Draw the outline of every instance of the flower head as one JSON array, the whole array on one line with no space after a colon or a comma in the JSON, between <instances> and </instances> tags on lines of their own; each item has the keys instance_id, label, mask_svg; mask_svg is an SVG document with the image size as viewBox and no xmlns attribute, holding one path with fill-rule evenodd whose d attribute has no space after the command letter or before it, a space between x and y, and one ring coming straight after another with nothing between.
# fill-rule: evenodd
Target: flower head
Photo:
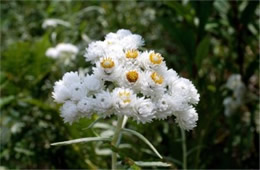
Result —
<instances>
[{"instance_id":1,"label":"flower head","mask_svg":"<svg viewBox=\"0 0 260 170\"><path fill-rule=\"evenodd\" d=\"M61 111L65 122L71 123L82 117L90 117L94 112L103 117L114 115L125 115L132 118L138 122L144 123L151 122L155 119L165 119L170 116L175 116L177 124L182 128L189 130L195 127L198 116L194 107L198 102L200 97L197 90L190 80L179 77L177 73L172 69L168 69L164 60L161 54L152 50L150 51L141 51L139 48L144 45L143 39L140 35L134 34L128 30L122 29L114 33L108 33L105 37L105 41L98 41L90 43L86 50L85 57L87 62L94 64L92 69L93 73L89 75L80 75L76 72L69 72L65 74L61 80L55 83L53 97L56 102L63 104ZM57 54L51 48L49 53Z\"/></svg>"}]
</instances>

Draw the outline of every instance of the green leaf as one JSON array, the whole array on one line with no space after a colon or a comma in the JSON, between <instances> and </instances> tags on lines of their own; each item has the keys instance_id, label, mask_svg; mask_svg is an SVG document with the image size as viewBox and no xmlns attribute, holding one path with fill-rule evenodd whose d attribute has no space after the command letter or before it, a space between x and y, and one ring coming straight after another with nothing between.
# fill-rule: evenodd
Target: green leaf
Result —
<instances>
[{"instance_id":1,"label":"green leaf","mask_svg":"<svg viewBox=\"0 0 260 170\"><path fill-rule=\"evenodd\" d=\"M163 162L156 162L158 161L154 162L149 162L135 161L135 164L141 167L150 167L154 166L159 167L170 167L171 165L171 164Z\"/></svg>"},{"instance_id":2,"label":"green leaf","mask_svg":"<svg viewBox=\"0 0 260 170\"><path fill-rule=\"evenodd\" d=\"M207 57L208 53L209 53L210 41L209 37L207 35L199 44L197 48L196 53L195 61L197 66L200 67L202 60Z\"/></svg>"},{"instance_id":3,"label":"green leaf","mask_svg":"<svg viewBox=\"0 0 260 170\"><path fill-rule=\"evenodd\" d=\"M124 128L123 127L122 131L125 132L133 134L138 137L146 143L154 152L161 160L162 158L162 157L159 153L151 143L148 139L146 139L143 135L136 131L130 129Z\"/></svg>"},{"instance_id":4,"label":"green leaf","mask_svg":"<svg viewBox=\"0 0 260 170\"><path fill-rule=\"evenodd\" d=\"M15 96L9 96L5 97L2 97L0 100L0 108L1 108L5 105L10 103L11 102L15 99Z\"/></svg>"},{"instance_id":5,"label":"green leaf","mask_svg":"<svg viewBox=\"0 0 260 170\"><path fill-rule=\"evenodd\" d=\"M88 138L83 138L72 140L60 142L50 144L53 146L58 145L65 145L77 143L83 143L95 141L110 141L110 138L100 137L86 137Z\"/></svg>"}]
</instances>

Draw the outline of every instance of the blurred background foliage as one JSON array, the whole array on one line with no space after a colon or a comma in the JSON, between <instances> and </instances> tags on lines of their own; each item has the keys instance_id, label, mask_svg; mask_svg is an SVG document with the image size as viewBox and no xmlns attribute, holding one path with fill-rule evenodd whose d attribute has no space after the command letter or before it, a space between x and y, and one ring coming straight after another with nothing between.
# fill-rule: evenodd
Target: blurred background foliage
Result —
<instances>
[{"instance_id":1,"label":"blurred background foliage","mask_svg":"<svg viewBox=\"0 0 260 170\"><path fill-rule=\"evenodd\" d=\"M260 128L259 81L259 22L260 10L258 1L227 1L223 0L207 1L184 1L155 1L151 2L143 1L11 1L1 1L1 63L0 84L1 96L0 103L1 113L0 126L1 140L0 163L2 168L38 168L45 169L68 168L87 169L110 168L110 161L109 150L103 150L110 145L97 143L77 144L69 146L50 147L50 143L84 137L93 136L101 131L83 130L97 117L90 119L83 119L72 125L64 124L59 114L59 106L54 103L51 94L54 82L60 79L65 72L87 69L91 64L84 62L83 54L85 49L91 41L103 39L104 35L122 28L128 29L143 36L146 42L144 49L154 49L163 55L169 67L175 69L180 75L193 81L201 96L201 100L197 108L199 115L198 127L191 131L186 133L188 168L198 169L225 168L259 168L259 132ZM171 169L181 169L183 153L181 149L182 143L180 129L176 126L173 117L166 120L143 125L129 120L127 127L138 131L150 140L164 157L164 161L172 164ZM147 161L152 160L158 160L145 144L135 137L123 136L122 143L126 144L121 150L126 157L122 160L123 167L135 169L139 167L131 165L130 159ZM60 61L45 57L46 50L61 42L72 43L81 50L76 59L66 66ZM243 91L238 90L242 102L233 107L232 103L224 104L227 97L234 98L233 90L226 87L227 81L233 75L240 75L239 83L245 87ZM50 18L64 20L68 24L49 27L43 27L43 22ZM105 128L106 123L113 124L115 117L101 121L100 128Z\"/></svg>"}]
</instances>

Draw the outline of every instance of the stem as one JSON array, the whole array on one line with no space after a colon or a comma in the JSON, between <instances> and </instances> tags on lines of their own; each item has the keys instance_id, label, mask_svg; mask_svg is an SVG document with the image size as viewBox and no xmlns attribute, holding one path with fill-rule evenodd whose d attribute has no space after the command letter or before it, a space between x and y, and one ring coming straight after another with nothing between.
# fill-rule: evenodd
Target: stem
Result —
<instances>
[{"instance_id":1,"label":"stem","mask_svg":"<svg viewBox=\"0 0 260 170\"><path fill-rule=\"evenodd\" d=\"M124 117L125 116L118 116L117 127L116 127L114 136L112 140L112 143L111 144L116 147L117 147L118 144L119 146L119 140L120 132L122 128ZM117 158L117 153L113 152L112 153L112 170L116 170Z\"/></svg>"},{"instance_id":2,"label":"stem","mask_svg":"<svg viewBox=\"0 0 260 170\"><path fill-rule=\"evenodd\" d=\"M183 169L187 169L187 155L186 140L185 132L182 128L181 130L182 144L183 158Z\"/></svg>"}]
</instances>

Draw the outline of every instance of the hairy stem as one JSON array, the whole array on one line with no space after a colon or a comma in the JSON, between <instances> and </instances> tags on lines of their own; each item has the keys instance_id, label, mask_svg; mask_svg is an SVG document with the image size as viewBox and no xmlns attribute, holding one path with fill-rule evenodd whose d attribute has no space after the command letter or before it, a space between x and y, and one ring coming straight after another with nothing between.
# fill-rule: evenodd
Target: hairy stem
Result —
<instances>
[{"instance_id":1,"label":"hairy stem","mask_svg":"<svg viewBox=\"0 0 260 170\"><path fill-rule=\"evenodd\" d=\"M183 169L187 169L187 155L186 140L185 132L182 128L181 130L182 144L183 158Z\"/></svg>"},{"instance_id":2,"label":"hairy stem","mask_svg":"<svg viewBox=\"0 0 260 170\"><path fill-rule=\"evenodd\" d=\"M112 143L111 144L116 147L119 145L119 140L120 132L122 128L124 117L125 116L118 116L117 126L116 127L114 136L112 140ZM116 168L117 160L117 153L113 152L112 153L112 170L116 170L117 166Z\"/></svg>"}]
</instances>

